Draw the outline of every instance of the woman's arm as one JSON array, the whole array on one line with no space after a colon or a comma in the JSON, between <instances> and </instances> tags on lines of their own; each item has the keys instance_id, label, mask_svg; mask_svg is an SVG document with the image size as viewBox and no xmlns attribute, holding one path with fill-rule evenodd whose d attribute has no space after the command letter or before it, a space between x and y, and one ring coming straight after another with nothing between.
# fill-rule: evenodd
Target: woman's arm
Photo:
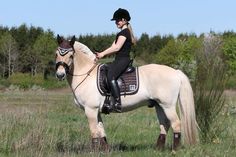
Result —
<instances>
[{"instance_id":1,"label":"woman's arm","mask_svg":"<svg viewBox=\"0 0 236 157\"><path fill-rule=\"evenodd\" d=\"M103 56L109 55L113 53L115 53L119 51L123 45L126 39L126 37L121 35L118 37L116 44L115 41L113 43L110 47L103 51L99 53L97 53L97 58L100 58L98 59L105 57Z\"/></svg>"}]
</instances>

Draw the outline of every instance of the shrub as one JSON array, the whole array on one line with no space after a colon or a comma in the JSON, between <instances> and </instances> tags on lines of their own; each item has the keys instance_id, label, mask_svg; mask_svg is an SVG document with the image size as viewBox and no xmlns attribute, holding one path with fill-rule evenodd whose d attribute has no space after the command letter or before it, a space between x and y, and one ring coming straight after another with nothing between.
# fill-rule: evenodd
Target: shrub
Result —
<instances>
[{"instance_id":1,"label":"shrub","mask_svg":"<svg viewBox=\"0 0 236 157\"><path fill-rule=\"evenodd\" d=\"M37 75L34 77L33 77L29 74L18 73L11 75L8 79L8 80L10 83L11 84L19 86L21 88L25 89L30 88L33 84L37 82L39 83L38 79L39 80L40 79Z\"/></svg>"},{"instance_id":2,"label":"shrub","mask_svg":"<svg viewBox=\"0 0 236 157\"><path fill-rule=\"evenodd\" d=\"M12 75L7 79L7 83L5 84L11 85L9 84L17 86L21 89L29 89L34 87L35 86L39 86L39 87L48 89L51 88L56 88L65 87L67 85L66 81L59 81L54 77L49 77L46 81L43 77L43 74L38 74L33 76L27 73L17 73Z\"/></svg>"},{"instance_id":3,"label":"shrub","mask_svg":"<svg viewBox=\"0 0 236 157\"><path fill-rule=\"evenodd\" d=\"M196 76L194 84L195 98L196 109L197 121L201 130L201 134L200 135L202 142L209 142L215 140L213 139L218 139L218 135L222 132L222 125L218 123L220 118L224 118L220 114L222 110L225 105L225 99L223 94L227 80L227 72L224 63L220 57L221 53L221 43L220 39L214 36L210 36L205 38L203 42L203 46L202 51L199 51L197 55L197 69Z\"/></svg>"}]
</instances>

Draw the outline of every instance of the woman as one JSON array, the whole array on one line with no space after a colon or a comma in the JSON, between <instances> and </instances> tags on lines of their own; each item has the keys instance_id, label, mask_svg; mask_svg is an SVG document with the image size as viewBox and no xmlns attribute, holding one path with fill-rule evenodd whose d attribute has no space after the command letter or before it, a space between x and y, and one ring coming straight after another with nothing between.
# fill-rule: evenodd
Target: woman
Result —
<instances>
[{"instance_id":1,"label":"woman","mask_svg":"<svg viewBox=\"0 0 236 157\"><path fill-rule=\"evenodd\" d=\"M110 47L103 51L99 53L96 53L98 59L102 58L105 56L115 53L115 59L110 65L109 63L107 77L111 91L111 93L113 97L115 102L114 103L113 110L117 112L121 112L121 108L120 91L117 81L118 77L126 70L131 60L130 59L130 53L132 44L135 44L135 41L131 26L129 22L131 18L129 13L127 10L119 8L119 9L114 12L113 17L111 20L116 22L117 27L122 30L116 35L116 39L115 40Z\"/></svg>"}]
</instances>

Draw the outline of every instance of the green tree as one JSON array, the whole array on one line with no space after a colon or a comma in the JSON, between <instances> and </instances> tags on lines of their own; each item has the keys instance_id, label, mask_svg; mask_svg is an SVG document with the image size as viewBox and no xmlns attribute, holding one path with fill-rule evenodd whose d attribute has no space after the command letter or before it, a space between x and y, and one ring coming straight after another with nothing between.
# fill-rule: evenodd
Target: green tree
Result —
<instances>
[{"instance_id":1,"label":"green tree","mask_svg":"<svg viewBox=\"0 0 236 157\"><path fill-rule=\"evenodd\" d=\"M28 45L31 45L31 42L29 40L29 33L28 28L26 24L22 24L22 25L17 28L18 27L12 27L10 30L10 32L12 36L18 44L19 48L20 52L21 51L25 50Z\"/></svg>"},{"instance_id":2,"label":"green tree","mask_svg":"<svg viewBox=\"0 0 236 157\"><path fill-rule=\"evenodd\" d=\"M161 64L162 64L173 67L173 68L180 69L186 73L192 81L194 79L196 70L196 66L195 55L197 50L200 49L201 45L201 39L199 39L195 37L192 36L192 37L176 39L171 39L167 44L160 52L156 54L154 58L156 63Z\"/></svg>"},{"instance_id":3,"label":"green tree","mask_svg":"<svg viewBox=\"0 0 236 157\"><path fill-rule=\"evenodd\" d=\"M45 69L48 63L54 59L54 52L57 46L56 40L54 39L53 34L52 32L45 32L45 33L39 36L35 42L32 49L32 53L35 59L38 58L38 59L34 66L31 67L34 67L33 72L33 74L37 73L38 68L40 68L42 71L42 73Z\"/></svg>"},{"instance_id":4,"label":"green tree","mask_svg":"<svg viewBox=\"0 0 236 157\"><path fill-rule=\"evenodd\" d=\"M140 52L145 52L147 49L149 42L149 35L145 33L143 33L140 38L137 42L137 47Z\"/></svg>"},{"instance_id":5,"label":"green tree","mask_svg":"<svg viewBox=\"0 0 236 157\"><path fill-rule=\"evenodd\" d=\"M234 37L230 36L232 37L227 38L224 40L223 51L223 55L224 61L225 61L228 68L228 74L233 75L235 75L236 73L236 39L235 35Z\"/></svg>"},{"instance_id":6,"label":"green tree","mask_svg":"<svg viewBox=\"0 0 236 157\"><path fill-rule=\"evenodd\" d=\"M147 33L143 33L140 38L137 42L137 44L135 48L136 55L140 58L141 58L146 61L148 62L150 60L149 57L150 57L149 52L149 35Z\"/></svg>"},{"instance_id":7,"label":"green tree","mask_svg":"<svg viewBox=\"0 0 236 157\"><path fill-rule=\"evenodd\" d=\"M97 50L98 51L102 51L110 46L111 46L112 42L115 40L115 36L114 34L108 35L109 34L105 34L103 35L95 35L97 36L91 35L79 36L78 41L84 44L93 51Z\"/></svg>"},{"instance_id":8,"label":"green tree","mask_svg":"<svg viewBox=\"0 0 236 157\"><path fill-rule=\"evenodd\" d=\"M171 39L173 40L170 40L164 48L157 54L156 54L155 58L155 62L159 64L163 64L168 66L175 67L178 65L178 60L179 56L183 50L183 43L179 41L174 40L176 39Z\"/></svg>"},{"instance_id":9,"label":"green tree","mask_svg":"<svg viewBox=\"0 0 236 157\"><path fill-rule=\"evenodd\" d=\"M17 43L16 42L9 32L6 32L0 39L0 46L1 60L1 64L0 62L2 69L1 68L2 73L2 77L3 75L4 77L7 72L8 77L13 73L16 67L18 55Z\"/></svg>"}]
</instances>

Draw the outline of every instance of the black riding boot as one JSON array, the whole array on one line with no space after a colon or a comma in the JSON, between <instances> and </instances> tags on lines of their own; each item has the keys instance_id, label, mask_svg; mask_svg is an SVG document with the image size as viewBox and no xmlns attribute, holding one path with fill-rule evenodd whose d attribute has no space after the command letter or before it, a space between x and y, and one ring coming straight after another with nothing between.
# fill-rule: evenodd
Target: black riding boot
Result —
<instances>
[{"instance_id":1,"label":"black riding boot","mask_svg":"<svg viewBox=\"0 0 236 157\"><path fill-rule=\"evenodd\" d=\"M118 84L116 80L112 80L110 83L111 93L114 99L114 101L113 105L114 111L119 112L121 112L121 105L120 94L120 90Z\"/></svg>"}]
</instances>

